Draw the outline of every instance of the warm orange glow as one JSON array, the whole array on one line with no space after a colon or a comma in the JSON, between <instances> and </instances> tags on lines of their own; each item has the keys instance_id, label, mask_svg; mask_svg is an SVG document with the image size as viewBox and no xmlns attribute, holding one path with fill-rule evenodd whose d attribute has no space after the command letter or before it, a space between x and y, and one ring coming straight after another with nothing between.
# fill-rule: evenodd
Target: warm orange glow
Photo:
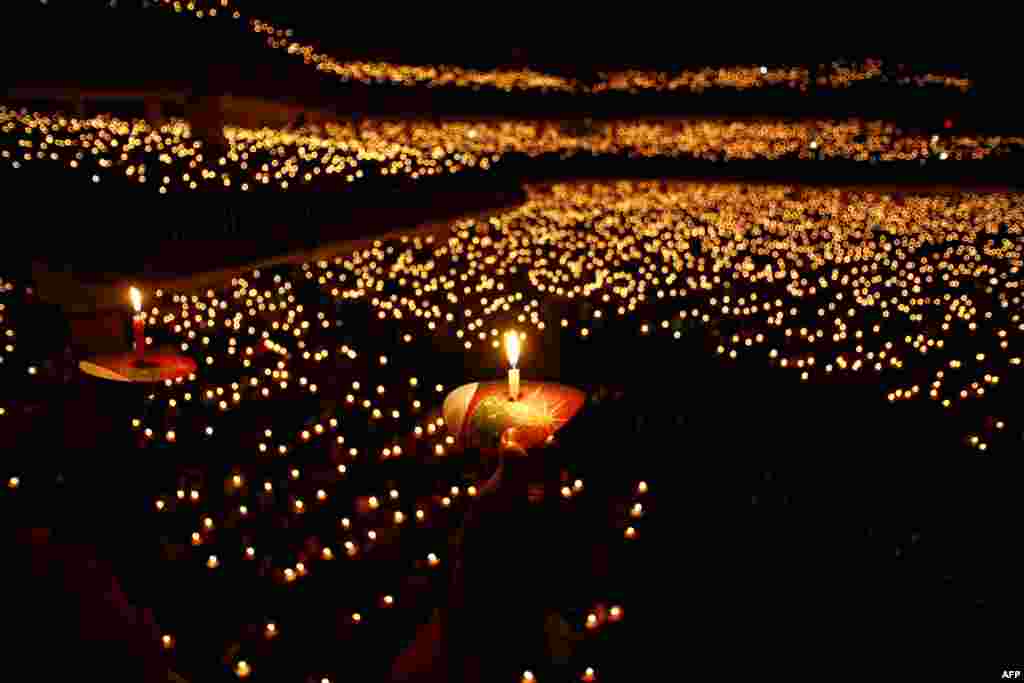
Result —
<instances>
[{"instance_id":1,"label":"warm orange glow","mask_svg":"<svg viewBox=\"0 0 1024 683\"><path fill-rule=\"evenodd\" d=\"M520 355L520 342L519 335L514 332L509 332L505 334L505 346L507 358L512 369L516 368Z\"/></svg>"},{"instance_id":2,"label":"warm orange glow","mask_svg":"<svg viewBox=\"0 0 1024 683\"><path fill-rule=\"evenodd\" d=\"M133 308L136 313L140 313L142 309L142 296L140 290L134 287L130 287L130 296Z\"/></svg>"}]
</instances>

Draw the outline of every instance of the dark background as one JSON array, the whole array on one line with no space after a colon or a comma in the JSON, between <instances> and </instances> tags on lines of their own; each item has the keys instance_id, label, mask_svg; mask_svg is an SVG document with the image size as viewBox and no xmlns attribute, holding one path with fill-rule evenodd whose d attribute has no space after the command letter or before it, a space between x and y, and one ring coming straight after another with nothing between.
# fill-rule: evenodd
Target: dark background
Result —
<instances>
[{"instance_id":1,"label":"dark background","mask_svg":"<svg viewBox=\"0 0 1024 683\"><path fill-rule=\"evenodd\" d=\"M644 561L622 563L620 579L640 607L628 620L642 625L615 642L605 680L624 680L639 671L676 681L671 665L693 676L707 663L724 672L865 670L875 676L890 676L894 665L909 676L964 665L994 680L999 668L1023 662L1016 627L1024 601L1019 581L1019 429L980 458L960 442L965 430L990 414L1016 416L1021 402L1015 390L948 419L928 406L882 405L880 386L797 387L757 362L739 366L708 360L715 342L661 343L647 353L621 358L629 334L609 332L600 348L581 349L552 330L551 348L561 350L546 375L592 389L603 383L631 397L605 412L597 405L566 439L566 452L602 454L585 478L615 487L619 461L649 477L663 503L651 527L644 527ZM104 98L87 98L86 109L141 117L140 93L169 93L189 100L226 93L256 96L349 115L582 117L685 116L884 118L924 132L940 132L951 118L954 131L1021 134L1015 64L1002 58L926 62L912 52L886 61L967 74L978 82L972 93L880 83L839 90L723 92L575 97L556 94L476 92L339 83L261 45L261 38L122 3L122 9L57 13L54 6L15 12L0 52L10 102L43 110L65 107L58 96L105 92ZM727 162L612 159L516 159L513 155L485 176L472 173L408 185L388 179L335 192L215 193L160 198L152 189L92 188L83 176L32 169L0 173L12 217L2 263L7 271L23 271L32 257L98 280L141 271L164 274L186 268L250 260L336 236L365 236L351 227L435 217L521 198L521 182L579 177L684 177L843 184L888 183L923 188L939 183L1015 187L1022 177L1019 158L929 166L843 162ZM95 543L113 560L130 595L159 596L167 615L194 601L227 599L201 574L169 581L159 572L158 550L123 531L109 531L112 517L149 501L148 483L168 480L158 457L119 473L114 465L132 465L133 445L106 438L83 446L73 432L137 402L138 396L101 396L94 414L73 415L82 386L44 393L23 378L7 383L22 400L68 412L63 433L48 428L44 409L6 452L29 471L76 473L74 493L55 505L51 489L40 489L37 508L10 507L8 518L65 523L70 537ZM247 12L290 24L338 57L486 67L526 65L587 80L603 69L628 66L663 69L714 64L714 54L654 48L506 48L481 44L448 48L434 44L392 50L355 47L317 12L288 3L245 3ZM228 611L194 638L199 651L214 657L234 613ZM88 494L105 485L123 493L103 506ZM467 371L452 360L438 363L437 373L458 377ZM221 243L222 249L198 254L197 239ZM40 349L60 345L39 325ZM198 449L190 455L197 465L219 454ZM246 593L229 593L243 620ZM45 633L49 623L42 615L28 633ZM61 455L51 464L35 456L44 449ZM370 643L359 641L345 651L355 657ZM827 63L835 57L803 56L804 63ZM754 62L733 52L721 63ZM154 252L180 256L157 262Z\"/></svg>"}]
</instances>

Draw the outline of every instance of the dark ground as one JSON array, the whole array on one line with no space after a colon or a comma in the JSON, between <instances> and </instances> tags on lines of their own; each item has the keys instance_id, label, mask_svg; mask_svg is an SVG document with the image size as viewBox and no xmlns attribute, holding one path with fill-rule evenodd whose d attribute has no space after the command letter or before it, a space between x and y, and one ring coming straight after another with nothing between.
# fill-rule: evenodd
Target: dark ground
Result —
<instances>
[{"instance_id":1,"label":"dark ground","mask_svg":"<svg viewBox=\"0 0 1024 683\"><path fill-rule=\"evenodd\" d=\"M597 591L627 605L630 613L615 636L587 643L572 665L600 656L604 681L628 679L643 670L697 674L701 669L809 674L833 667L886 676L895 667L997 669L1019 661L1012 618L1024 604L1018 585L1015 534L1018 433L992 442L992 455L980 456L961 445L963 426L983 417L966 413L946 420L934 405L886 405L882 387L840 383L808 387L759 363L712 360L714 339L696 332L684 342L652 338L642 354L610 332L592 345L566 342L554 330L544 344L544 360L530 371L601 394L565 432L556 455L587 481L588 498L571 513L541 513L537 523L551 534L531 551L528 565L494 577L497 609L509 603L500 586L533 580L565 610L582 609ZM220 453L198 447L167 462L159 448L139 451L120 424L140 401L132 388L101 386L77 374L68 383L25 383L16 396L35 409L19 419L24 431L5 432L8 469L20 473L26 484L4 499L9 529L22 556L41 563L53 547L100 560L118 580L129 603L152 608L160 624L200 661L224 651L223 637L251 616L264 613L301 614L307 599L252 606L249 585L214 582L200 570L174 571L150 518L153 493L185 471L216 477ZM96 592L72 587L50 571L48 580L22 576L12 612L25 618L17 646L42 653L60 641L60 662L76 673L127 667L147 649L120 640L100 646L76 636L121 628L117 619L100 615L117 602L109 591L103 608L73 605ZM382 674L412 625L394 624L371 639L347 640L342 658L373 679ZM609 502L628 499L628 486L642 477L652 483L648 521L641 522L643 539L627 549L609 524L626 518L624 507L610 517ZM476 626L510 643L511 661L523 661L541 645L524 642L518 630L503 635L495 621ZM296 656L333 641L325 621L312 621ZM432 372L453 382L467 375L459 357L440 355ZM36 335L57 350L58 318L38 318ZM1015 393L985 407L990 414L1013 414ZM49 543L26 543L28 526L49 529ZM212 617L197 621L193 610L203 602L221 605ZM447 478L436 472L417 476L425 491ZM319 583L304 593L310 599L337 591ZM336 577L337 587L359 580L363 569ZM560 675L537 664L540 680L561 680ZM313 403L288 406L297 415L316 412ZM229 429L244 430L254 416L240 415ZM440 584L418 611L427 618ZM46 565L71 570L81 560ZM470 457L453 468L475 468ZM74 628L76 612L87 624Z\"/></svg>"}]
</instances>

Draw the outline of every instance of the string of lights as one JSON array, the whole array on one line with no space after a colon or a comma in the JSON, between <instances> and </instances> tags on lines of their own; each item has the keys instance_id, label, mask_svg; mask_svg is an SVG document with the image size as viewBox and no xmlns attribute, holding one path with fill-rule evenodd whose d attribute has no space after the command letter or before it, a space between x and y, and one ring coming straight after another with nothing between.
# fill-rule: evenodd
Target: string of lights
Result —
<instances>
[{"instance_id":1,"label":"string of lights","mask_svg":"<svg viewBox=\"0 0 1024 683\"><path fill-rule=\"evenodd\" d=\"M803 66L739 65L690 69L671 72L633 69L600 73L597 83L585 83L578 79L525 68L473 69L450 65L421 65L399 64L383 61L343 61L317 49L313 43L298 36L295 30L246 14L242 3L225 0L159 0L153 7L203 20L220 20L259 34L269 49L279 50L311 67L347 82L412 86L470 88L476 90L485 88L508 92L533 90L577 94L596 94L616 92L669 92L682 91L699 94L710 89L733 89L741 91L770 87L787 87L806 91L811 85L833 88L847 88L859 82L889 80L888 69L882 59L868 59L861 62L836 61L819 67L821 75L812 79L811 70ZM904 67L895 70L891 82L901 86L938 86L967 92L974 85L969 78L955 75L912 71Z\"/></svg>"}]
</instances>

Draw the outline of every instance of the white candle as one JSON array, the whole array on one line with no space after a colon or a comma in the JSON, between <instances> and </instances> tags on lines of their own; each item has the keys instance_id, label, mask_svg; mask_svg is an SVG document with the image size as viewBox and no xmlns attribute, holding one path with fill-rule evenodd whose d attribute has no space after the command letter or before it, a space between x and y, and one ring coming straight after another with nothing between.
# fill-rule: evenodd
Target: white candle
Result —
<instances>
[{"instance_id":1,"label":"white candle","mask_svg":"<svg viewBox=\"0 0 1024 683\"><path fill-rule=\"evenodd\" d=\"M140 362L143 360L145 352L145 325L146 317L142 310L142 300L141 293L136 287L130 287L130 296L134 312L132 320L133 333L135 342L136 359Z\"/></svg>"},{"instance_id":2,"label":"white candle","mask_svg":"<svg viewBox=\"0 0 1024 683\"><path fill-rule=\"evenodd\" d=\"M129 292L134 311L137 315L141 313L141 291L134 287L130 287Z\"/></svg>"},{"instance_id":3,"label":"white candle","mask_svg":"<svg viewBox=\"0 0 1024 683\"><path fill-rule=\"evenodd\" d=\"M510 366L508 374L509 393L512 400L518 400L520 391L520 370L516 367L518 360L520 351L519 342L519 335L515 332L510 332L505 334L505 342L506 352Z\"/></svg>"}]
</instances>

